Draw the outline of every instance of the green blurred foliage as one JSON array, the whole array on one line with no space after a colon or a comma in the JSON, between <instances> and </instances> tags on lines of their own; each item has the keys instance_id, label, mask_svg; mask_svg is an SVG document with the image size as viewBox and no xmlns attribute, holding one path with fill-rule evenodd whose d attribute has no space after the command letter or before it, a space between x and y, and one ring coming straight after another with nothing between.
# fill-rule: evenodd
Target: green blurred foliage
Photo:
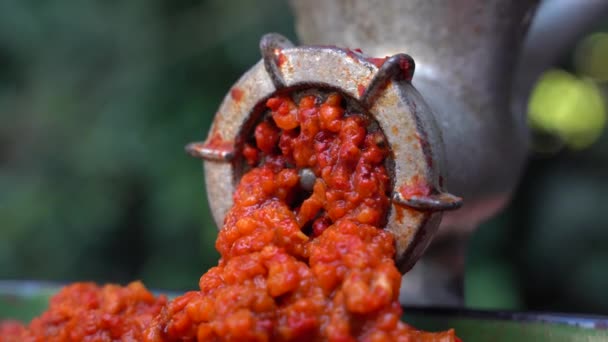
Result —
<instances>
[{"instance_id":1,"label":"green blurred foliage","mask_svg":"<svg viewBox=\"0 0 608 342\"><path fill-rule=\"evenodd\" d=\"M605 61L608 60L608 32L598 32L589 35L582 40L576 49L574 57L574 64L577 71L581 74L598 81L608 81L608 63Z\"/></svg>"},{"instance_id":2,"label":"green blurred foliage","mask_svg":"<svg viewBox=\"0 0 608 342\"><path fill-rule=\"evenodd\" d=\"M187 157L182 148L186 143L204 139L212 118L224 95L237 78L260 58L257 45L262 33L277 31L295 40L292 17L284 0L250 1L195 0L63 1L4 0L0 2L0 279L83 280L122 282L141 278L149 287L182 290L196 287L199 276L218 261L213 245L217 231L209 213L200 162ZM555 147L551 156L537 155L532 159L511 206L503 214L483 225L471 239L466 283L469 306L486 308L553 310L608 313L608 219L605 213L608 200L608 137L600 129L597 142L588 149L575 152ZM583 70L601 70L601 51L593 53L593 67ZM605 98L606 85L597 85Z\"/></svg>"},{"instance_id":3,"label":"green blurred foliage","mask_svg":"<svg viewBox=\"0 0 608 342\"><path fill-rule=\"evenodd\" d=\"M226 90L247 68L259 59L257 41L264 32L279 31L293 38L292 20L285 2L136 0L132 1L76 1L46 2L13 0L0 2L0 227L0 278L118 281L140 278L153 287L179 289L196 287L198 277L218 260L214 247L216 231L208 210L200 162L186 156L183 147L187 142L204 139L211 120Z\"/></svg>"}]
</instances>

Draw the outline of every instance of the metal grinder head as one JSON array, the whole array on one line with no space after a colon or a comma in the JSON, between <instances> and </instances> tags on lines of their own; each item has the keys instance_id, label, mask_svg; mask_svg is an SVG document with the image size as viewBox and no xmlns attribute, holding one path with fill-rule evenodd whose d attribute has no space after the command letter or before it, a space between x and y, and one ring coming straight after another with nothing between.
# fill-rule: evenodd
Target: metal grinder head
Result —
<instances>
[{"instance_id":1,"label":"metal grinder head","mask_svg":"<svg viewBox=\"0 0 608 342\"><path fill-rule=\"evenodd\" d=\"M242 150L256 123L261 120L266 100L278 93L282 94L300 92L339 92L352 107L362 109L385 135L390 152L389 171L392 181L392 203L385 228L394 234L396 245L396 261L402 272L408 271L421 256L439 227L443 211L461 207L462 199L446 192L443 141L429 107L411 83L415 67L414 61L409 55L399 54L384 58L370 58L360 51L328 46L295 46L285 38L277 34L267 34L261 40L260 46L263 59L255 65L238 80L226 96L216 115L206 141L188 144L186 151L193 156L204 159L205 178L211 210L217 226L221 227L226 214L233 204L232 194L243 172L243 159Z\"/></svg>"}]
</instances>

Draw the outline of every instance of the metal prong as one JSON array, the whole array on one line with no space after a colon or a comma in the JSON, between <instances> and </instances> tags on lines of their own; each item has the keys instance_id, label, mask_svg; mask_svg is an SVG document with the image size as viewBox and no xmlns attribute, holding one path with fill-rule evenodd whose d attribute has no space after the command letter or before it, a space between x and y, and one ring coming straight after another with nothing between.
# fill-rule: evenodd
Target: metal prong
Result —
<instances>
[{"instance_id":1,"label":"metal prong","mask_svg":"<svg viewBox=\"0 0 608 342\"><path fill-rule=\"evenodd\" d=\"M415 68L415 62L408 54L396 54L387 59L381 66L361 97L361 103L367 108L371 107L377 95L382 91L389 81L393 79L411 81Z\"/></svg>"},{"instance_id":2,"label":"metal prong","mask_svg":"<svg viewBox=\"0 0 608 342\"><path fill-rule=\"evenodd\" d=\"M463 199L457 196L447 193L439 193L434 195L424 196L413 196L407 199L402 196L399 192L395 192L393 196L393 200L396 204L406 206L419 211L429 211L433 212L438 211L444 211L459 209L463 203Z\"/></svg>"},{"instance_id":3,"label":"metal prong","mask_svg":"<svg viewBox=\"0 0 608 342\"><path fill-rule=\"evenodd\" d=\"M234 156L234 152L232 149L224 148L218 148L210 147L203 142L194 142L189 144L185 148L186 152L193 157L210 161L214 161L227 162L231 160Z\"/></svg>"},{"instance_id":4,"label":"metal prong","mask_svg":"<svg viewBox=\"0 0 608 342\"><path fill-rule=\"evenodd\" d=\"M268 33L261 38L260 44L260 48L266 70L270 77L273 83L277 89L283 88L285 85L279 66L279 57L282 49L294 47L293 43L283 36L276 33Z\"/></svg>"}]
</instances>

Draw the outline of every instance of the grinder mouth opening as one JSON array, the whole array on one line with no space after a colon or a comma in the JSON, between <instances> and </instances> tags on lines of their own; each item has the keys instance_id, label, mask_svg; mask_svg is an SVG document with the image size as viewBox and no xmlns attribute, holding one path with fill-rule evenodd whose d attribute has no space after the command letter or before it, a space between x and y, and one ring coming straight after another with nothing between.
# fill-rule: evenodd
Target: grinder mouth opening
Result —
<instances>
[{"instance_id":1,"label":"grinder mouth opening","mask_svg":"<svg viewBox=\"0 0 608 342\"><path fill-rule=\"evenodd\" d=\"M344 109L344 116L341 121L351 116L364 117L366 134L373 134L376 138L376 144L387 151L382 163L389 176L389 190L394 188L395 170L394 154L383 130L378 122L359 100L351 96L341 89L323 84L303 84L280 89L257 102L236 136L234 147L234 155L231 161L232 167L232 182L236 187L243 175L253 168L263 164L268 155L255 156L256 162L252 164L252 156L246 156L247 152L256 147L256 127L262 123L268 123L281 134L285 134L285 130L277 127L272 120L272 112L266 104L269 99L280 97L287 97L299 104L303 98L314 98L316 104L322 104L331 96L339 95L340 99L340 107ZM312 194L314 181L320 177L319 171L315 173L310 167L300 167L292 163L285 165L298 171L300 179L300 194L292 203L293 210ZM393 209L390 205L381 219L381 227L386 226L390 214ZM301 128L297 127L293 130L295 134L299 134ZM280 146L276 145L274 149L278 151ZM323 131L316 135L329 132ZM386 194L390 196L390 192Z\"/></svg>"}]
</instances>

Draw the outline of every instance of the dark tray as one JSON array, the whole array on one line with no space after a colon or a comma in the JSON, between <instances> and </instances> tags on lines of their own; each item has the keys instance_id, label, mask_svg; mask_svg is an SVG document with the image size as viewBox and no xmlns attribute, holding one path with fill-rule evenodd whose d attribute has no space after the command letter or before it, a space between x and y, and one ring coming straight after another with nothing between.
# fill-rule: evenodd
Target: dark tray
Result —
<instances>
[{"instance_id":1,"label":"dark tray","mask_svg":"<svg viewBox=\"0 0 608 342\"><path fill-rule=\"evenodd\" d=\"M450 328L456 329L457 335L466 342L477 341L515 341L519 342L536 341L608 341L608 317L604 316L579 315L552 313L504 312L441 308L415 307L405 307L404 321L418 328L432 331L443 330ZM48 298L57 291L60 284L52 283L19 281L0 281L0 319L17 319L25 322L44 311L48 304ZM176 293L165 293L171 297Z\"/></svg>"}]
</instances>

